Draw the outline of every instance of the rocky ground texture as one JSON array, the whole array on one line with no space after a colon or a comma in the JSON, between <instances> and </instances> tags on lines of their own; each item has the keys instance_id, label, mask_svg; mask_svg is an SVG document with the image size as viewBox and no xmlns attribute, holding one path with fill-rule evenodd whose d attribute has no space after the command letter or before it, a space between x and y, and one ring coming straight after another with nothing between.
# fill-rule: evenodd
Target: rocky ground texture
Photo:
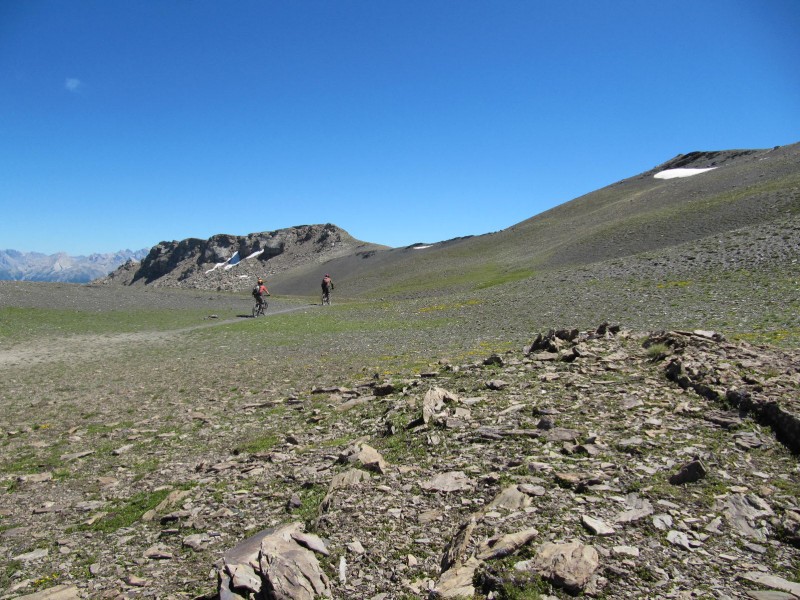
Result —
<instances>
[{"instance_id":1,"label":"rocky ground texture","mask_svg":"<svg viewBox=\"0 0 800 600\"><path fill-rule=\"evenodd\" d=\"M237 394L209 393L199 384L189 403L155 395L140 402L172 407L160 415L132 421L119 406L98 423L87 415L71 424L70 407L58 399L40 403L41 415L62 414L64 423L37 421L25 427L20 415L5 415L3 455L34 456L35 469L5 464L0 549L6 561L4 598L228 598L275 597L306 598L566 598L575 593L597 598L800 598L800 471L797 454L800 376L800 352L734 342L708 331L635 332L602 324L598 329L541 332L522 348L465 361L441 359L426 370L359 378L321 377L303 389L275 379L268 388Z\"/></svg>"}]
</instances>

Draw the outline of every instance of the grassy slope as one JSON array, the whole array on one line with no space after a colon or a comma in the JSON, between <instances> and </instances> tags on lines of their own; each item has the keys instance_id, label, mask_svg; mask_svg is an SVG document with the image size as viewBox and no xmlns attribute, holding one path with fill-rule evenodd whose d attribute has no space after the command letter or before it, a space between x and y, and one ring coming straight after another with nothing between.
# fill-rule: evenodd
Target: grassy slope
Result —
<instances>
[{"instance_id":1,"label":"grassy slope","mask_svg":"<svg viewBox=\"0 0 800 600\"><path fill-rule=\"evenodd\" d=\"M440 243L424 250L396 249L340 258L321 265L309 266L275 277L275 289L287 294L316 294L309 282L315 282L326 271L332 272L339 286L339 293L354 297L403 297L471 290L525 278L545 270L582 265L675 246L800 213L800 143L774 150L757 151L724 163L718 169L690 178L662 180L651 177L659 169L622 181L552 209L500 232Z\"/></svg>"}]
</instances>

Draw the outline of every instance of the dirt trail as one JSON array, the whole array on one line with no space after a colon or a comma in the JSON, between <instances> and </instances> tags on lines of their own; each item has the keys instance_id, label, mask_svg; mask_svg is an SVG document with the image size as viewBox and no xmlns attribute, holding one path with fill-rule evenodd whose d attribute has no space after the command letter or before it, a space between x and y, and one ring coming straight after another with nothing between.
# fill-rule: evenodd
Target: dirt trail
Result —
<instances>
[{"instance_id":1,"label":"dirt trail","mask_svg":"<svg viewBox=\"0 0 800 600\"><path fill-rule=\"evenodd\" d=\"M27 366L62 361L76 361L90 360L100 355L105 355L138 345L172 343L178 336L196 330L239 322L249 317L239 317L231 319L214 320L174 330L108 334L77 335L66 337L36 339L35 345L23 343L6 349L0 348L0 368ZM272 310L265 315L267 317L308 308L306 305Z\"/></svg>"}]
</instances>

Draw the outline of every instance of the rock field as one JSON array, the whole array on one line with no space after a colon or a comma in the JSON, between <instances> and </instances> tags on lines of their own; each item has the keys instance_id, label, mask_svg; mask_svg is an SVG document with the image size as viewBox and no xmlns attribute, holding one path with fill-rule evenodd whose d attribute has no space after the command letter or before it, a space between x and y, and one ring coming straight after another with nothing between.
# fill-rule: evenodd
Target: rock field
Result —
<instances>
[{"instance_id":1,"label":"rock field","mask_svg":"<svg viewBox=\"0 0 800 600\"><path fill-rule=\"evenodd\" d=\"M3 452L12 456L57 446L59 458L44 471L4 473L0 549L7 563L4 599L143 598L359 598L375 600L423 598L568 598L575 594L599 598L800 598L800 469L797 458L800 376L800 352L730 342L708 331L641 333L604 325L595 330L547 332L533 337L526 347L464 363L441 360L426 371L388 379L367 376L347 382L321 381L305 390L272 388L225 406L201 396L176 419L173 431L162 431L156 422L107 423L100 448L84 443L94 433L83 426L5 428ZM156 473L143 477L124 458L143 444L160 462ZM230 421L263 423L257 440L225 427ZM101 454L119 458L118 467L102 470Z\"/></svg>"}]
</instances>

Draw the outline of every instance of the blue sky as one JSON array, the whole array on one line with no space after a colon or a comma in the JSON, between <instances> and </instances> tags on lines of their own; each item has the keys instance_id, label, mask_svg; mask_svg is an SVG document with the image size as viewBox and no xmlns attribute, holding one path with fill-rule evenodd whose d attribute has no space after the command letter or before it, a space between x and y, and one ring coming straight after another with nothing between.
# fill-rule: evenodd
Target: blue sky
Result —
<instances>
[{"instance_id":1,"label":"blue sky","mask_svg":"<svg viewBox=\"0 0 800 600\"><path fill-rule=\"evenodd\" d=\"M163 240L265 231L304 224L333 222L360 239L396 247L500 230L564 202L694 150L769 147L800 142L800 3L796 0L709 0L684 4L649 1L295 0L290 1L126 0L2 0L0 14L0 249L78 254L148 248Z\"/></svg>"}]
</instances>

